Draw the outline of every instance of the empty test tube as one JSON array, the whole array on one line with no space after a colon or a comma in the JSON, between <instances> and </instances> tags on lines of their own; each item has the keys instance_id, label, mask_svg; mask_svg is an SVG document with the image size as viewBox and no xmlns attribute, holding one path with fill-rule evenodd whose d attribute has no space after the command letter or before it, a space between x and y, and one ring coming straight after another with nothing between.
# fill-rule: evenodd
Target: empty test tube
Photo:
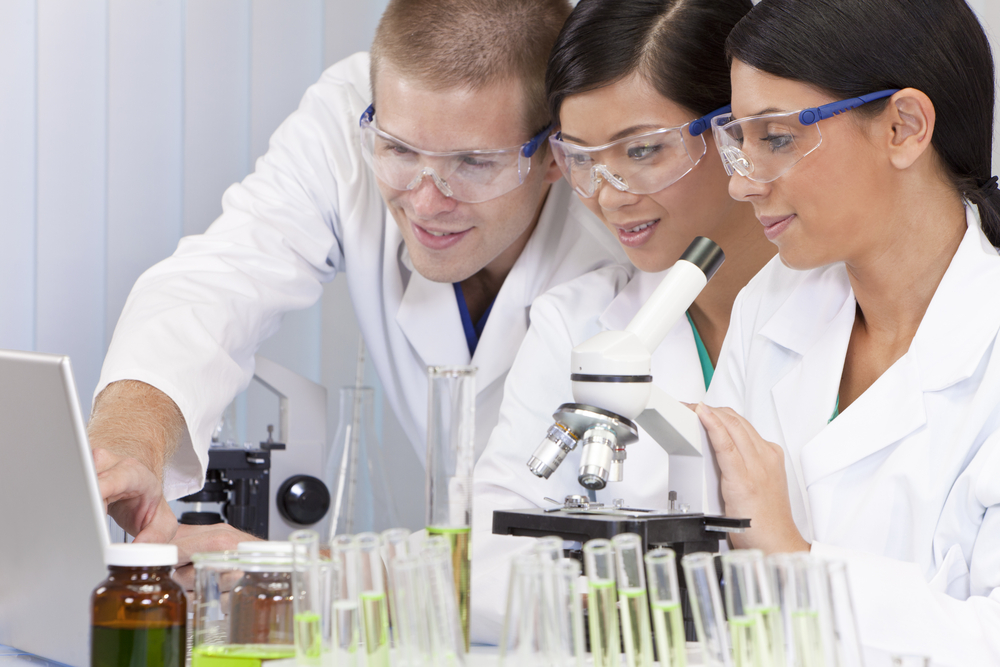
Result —
<instances>
[{"instance_id":1,"label":"empty test tube","mask_svg":"<svg viewBox=\"0 0 1000 667\"><path fill-rule=\"evenodd\" d=\"M393 563L395 559L408 553L408 538L411 533L407 528L393 528L381 532L382 554L385 566L386 578L385 586L389 602L390 626L393 644L395 645L397 632L396 605L393 597L395 593Z\"/></svg>"},{"instance_id":2,"label":"empty test tube","mask_svg":"<svg viewBox=\"0 0 1000 667\"><path fill-rule=\"evenodd\" d=\"M428 624L431 650L432 665L439 667L460 667L464 664L465 640L455 588L454 570L452 562L454 556L449 541L440 535L430 535L424 540L420 555L423 561L428 597L425 613L429 612Z\"/></svg>"},{"instance_id":3,"label":"empty test tube","mask_svg":"<svg viewBox=\"0 0 1000 667\"><path fill-rule=\"evenodd\" d=\"M391 578L393 582L393 628L396 650L396 660L401 667L421 667L430 663L431 652L427 612L428 596L425 568L421 558L417 553L408 555L397 555L390 566Z\"/></svg>"},{"instance_id":4,"label":"empty test tube","mask_svg":"<svg viewBox=\"0 0 1000 667\"><path fill-rule=\"evenodd\" d=\"M335 578L331 585L331 591L333 615L333 635L335 660L338 667L359 667L356 662L361 638L359 575L360 555L357 543L351 535L337 535L331 539L331 557L334 567L333 573Z\"/></svg>"}]
</instances>

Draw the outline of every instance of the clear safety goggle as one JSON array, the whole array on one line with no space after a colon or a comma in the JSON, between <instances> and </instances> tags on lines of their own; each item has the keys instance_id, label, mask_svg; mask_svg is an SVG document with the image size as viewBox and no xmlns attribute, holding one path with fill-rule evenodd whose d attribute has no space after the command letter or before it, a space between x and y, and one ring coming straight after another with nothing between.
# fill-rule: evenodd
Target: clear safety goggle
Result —
<instances>
[{"instance_id":1,"label":"clear safety goggle","mask_svg":"<svg viewBox=\"0 0 1000 667\"><path fill-rule=\"evenodd\" d=\"M711 117L731 111L728 105L682 126L661 129L620 139L600 146L588 147L564 141L560 132L548 138L557 163L573 188L584 198L591 198L599 189L602 181L606 181L619 190L641 195L656 193L672 185L692 170L706 153L707 148L702 133L709 128Z\"/></svg>"},{"instance_id":2,"label":"clear safety goggle","mask_svg":"<svg viewBox=\"0 0 1000 667\"><path fill-rule=\"evenodd\" d=\"M759 183L769 183L780 177L806 156L818 148L822 142L822 134L817 122L896 93L899 89L890 89L797 111L765 114L736 119L729 113L712 118L711 124L714 138L727 173L731 176L737 174Z\"/></svg>"},{"instance_id":3,"label":"clear safety goggle","mask_svg":"<svg viewBox=\"0 0 1000 667\"><path fill-rule=\"evenodd\" d=\"M468 203L479 203L499 197L513 190L523 183L531 169L531 158L551 131L551 125L521 146L502 149L436 152L419 149L378 129L374 123L375 107L371 104L360 118L362 152L366 161L380 180L395 190L411 190L419 186L425 176L430 177L443 195Z\"/></svg>"}]
</instances>

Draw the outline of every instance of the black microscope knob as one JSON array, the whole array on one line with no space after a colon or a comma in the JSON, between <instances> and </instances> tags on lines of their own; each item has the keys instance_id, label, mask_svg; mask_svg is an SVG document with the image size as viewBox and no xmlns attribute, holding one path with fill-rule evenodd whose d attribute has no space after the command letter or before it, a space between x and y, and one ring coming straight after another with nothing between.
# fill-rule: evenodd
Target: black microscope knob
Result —
<instances>
[{"instance_id":1,"label":"black microscope knob","mask_svg":"<svg viewBox=\"0 0 1000 667\"><path fill-rule=\"evenodd\" d=\"M289 522L301 525L312 525L319 521L327 512L330 506L330 494L324 483L317 478L307 475L295 475L284 481L278 490L276 498L277 507L282 517Z\"/></svg>"},{"instance_id":2,"label":"black microscope knob","mask_svg":"<svg viewBox=\"0 0 1000 667\"><path fill-rule=\"evenodd\" d=\"M218 512L200 512L191 511L182 513L178 523L185 525L214 525L225 522L222 517Z\"/></svg>"}]
</instances>

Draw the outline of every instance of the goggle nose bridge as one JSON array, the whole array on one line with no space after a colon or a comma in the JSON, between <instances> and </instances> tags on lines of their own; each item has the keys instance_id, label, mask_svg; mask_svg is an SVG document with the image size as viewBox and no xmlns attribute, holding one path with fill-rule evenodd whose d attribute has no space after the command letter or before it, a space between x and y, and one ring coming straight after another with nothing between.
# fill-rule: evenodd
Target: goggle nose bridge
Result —
<instances>
[{"instance_id":1,"label":"goggle nose bridge","mask_svg":"<svg viewBox=\"0 0 1000 667\"><path fill-rule=\"evenodd\" d=\"M441 178L434 168L430 167L423 167L421 170L407 186L406 189L408 191L416 189L421 183L425 176L430 176L435 185L444 196L449 197L453 197L453 192L447 182Z\"/></svg>"},{"instance_id":2,"label":"goggle nose bridge","mask_svg":"<svg viewBox=\"0 0 1000 667\"><path fill-rule=\"evenodd\" d=\"M624 192L628 190L628 183L622 176L612 173L605 164L596 164L591 169L591 187L592 193L595 193L599 187L602 179L608 182L618 190Z\"/></svg>"},{"instance_id":3,"label":"goggle nose bridge","mask_svg":"<svg viewBox=\"0 0 1000 667\"><path fill-rule=\"evenodd\" d=\"M754 170L754 165L751 159L741 150L733 146L723 146L720 152L722 158L729 171L730 175L735 172L744 177L748 177Z\"/></svg>"}]
</instances>

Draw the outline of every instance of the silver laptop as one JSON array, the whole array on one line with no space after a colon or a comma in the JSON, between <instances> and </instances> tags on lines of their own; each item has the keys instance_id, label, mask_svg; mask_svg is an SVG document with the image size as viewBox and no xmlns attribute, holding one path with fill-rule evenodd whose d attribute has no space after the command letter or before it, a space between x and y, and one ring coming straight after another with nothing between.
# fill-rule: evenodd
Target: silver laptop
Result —
<instances>
[{"instance_id":1,"label":"silver laptop","mask_svg":"<svg viewBox=\"0 0 1000 667\"><path fill-rule=\"evenodd\" d=\"M0 350L0 643L75 667L89 665L90 593L106 575L102 552L109 540L108 529L68 357Z\"/></svg>"}]
</instances>

